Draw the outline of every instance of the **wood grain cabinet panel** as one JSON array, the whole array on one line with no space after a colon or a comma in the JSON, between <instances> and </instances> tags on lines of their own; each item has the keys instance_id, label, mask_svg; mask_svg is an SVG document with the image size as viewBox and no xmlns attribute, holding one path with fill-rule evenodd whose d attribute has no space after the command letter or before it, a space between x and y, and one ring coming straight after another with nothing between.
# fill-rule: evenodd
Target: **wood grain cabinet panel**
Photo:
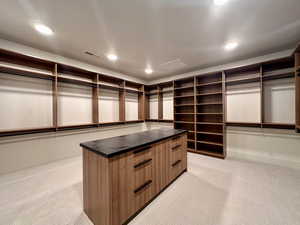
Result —
<instances>
[{"instance_id":1,"label":"wood grain cabinet panel","mask_svg":"<svg viewBox=\"0 0 300 225\"><path fill-rule=\"evenodd\" d=\"M186 153L187 155L186 143L187 139L186 134L174 138L165 140L151 145L136 149L130 152L115 156L111 158L107 158L83 148L83 173L84 211L95 225L121 225L129 221L137 213L143 208L171 183L177 177L186 170Z\"/></svg>"}]
</instances>

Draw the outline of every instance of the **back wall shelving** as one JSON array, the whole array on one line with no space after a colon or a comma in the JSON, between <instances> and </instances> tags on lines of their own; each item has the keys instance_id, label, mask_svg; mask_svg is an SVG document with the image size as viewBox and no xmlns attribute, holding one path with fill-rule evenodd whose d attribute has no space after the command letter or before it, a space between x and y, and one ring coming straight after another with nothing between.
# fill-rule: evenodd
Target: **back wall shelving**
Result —
<instances>
[{"instance_id":1,"label":"back wall shelving","mask_svg":"<svg viewBox=\"0 0 300 225\"><path fill-rule=\"evenodd\" d=\"M0 50L0 85L1 105L0 116L1 120L0 136L7 136L34 133L90 128L132 123L140 123L145 121L158 122L173 122L174 128L188 130L188 151L222 158L226 158L226 126L254 127L261 128L292 129L300 132L300 47L298 47L292 56L240 67L231 68L206 74L198 74L194 76L158 84L146 85L56 62L49 61L5 50Z\"/></svg>"}]
</instances>

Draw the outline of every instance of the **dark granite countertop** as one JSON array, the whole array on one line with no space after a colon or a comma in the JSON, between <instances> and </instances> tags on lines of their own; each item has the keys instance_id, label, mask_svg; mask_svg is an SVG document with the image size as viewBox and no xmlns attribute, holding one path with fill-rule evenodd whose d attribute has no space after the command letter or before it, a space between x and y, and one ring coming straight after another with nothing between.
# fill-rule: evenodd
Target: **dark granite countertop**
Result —
<instances>
[{"instance_id":1,"label":"dark granite countertop","mask_svg":"<svg viewBox=\"0 0 300 225\"><path fill-rule=\"evenodd\" d=\"M154 130L149 131L136 133L132 134L103 139L82 143L80 143L80 146L109 158L129 151L134 149L158 142L160 141L185 132L187 132L183 130L171 129L158 129Z\"/></svg>"}]
</instances>

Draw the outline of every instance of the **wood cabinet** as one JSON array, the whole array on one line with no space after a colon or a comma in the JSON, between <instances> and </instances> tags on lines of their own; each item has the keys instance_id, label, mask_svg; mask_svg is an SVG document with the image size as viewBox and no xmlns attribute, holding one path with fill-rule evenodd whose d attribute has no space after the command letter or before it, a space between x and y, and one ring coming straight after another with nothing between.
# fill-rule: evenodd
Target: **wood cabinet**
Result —
<instances>
[{"instance_id":1,"label":"wood cabinet","mask_svg":"<svg viewBox=\"0 0 300 225\"><path fill-rule=\"evenodd\" d=\"M84 210L95 225L120 225L127 222L142 209L175 179L187 169L187 135L184 133L150 145L135 149L129 152L115 156L111 158L107 158L90 150L83 148L83 174Z\"/></svg>"}]
</instances>

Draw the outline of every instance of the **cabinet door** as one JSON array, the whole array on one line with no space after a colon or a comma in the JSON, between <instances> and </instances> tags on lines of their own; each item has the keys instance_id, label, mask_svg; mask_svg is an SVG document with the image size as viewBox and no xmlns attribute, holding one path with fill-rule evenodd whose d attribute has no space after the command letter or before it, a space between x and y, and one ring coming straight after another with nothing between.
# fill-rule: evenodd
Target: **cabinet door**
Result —
<instances>
[{"instance_id":1,"label":"cabinet door","mask_svg":"<svg viewBox=\"0 0 300 225\"><path fill-rule=\"evenodd\" d=\"M154 162L153 167L154 187L154 195L158 194L160 191L168 185L168 174L169 154L170 144L171 144L170 140L167 140L155 145L153 151L154 149Z\"/></svg>"},{"instance_id":2,"label":"cabinet door","mask_svg":"<svg viewBox=\"0 0 300 225\"><path fill-rule=\"evenodd\" d=\"M110 175L111 201L111 217L112 225L118 225L122 224L135 212L134 199L134 195L132 190L134 185L133 174L133 166L132 153L126 153L119 156L113 157L110 161L110 171L109 177Z\"/></svg>"}]
</instances>

